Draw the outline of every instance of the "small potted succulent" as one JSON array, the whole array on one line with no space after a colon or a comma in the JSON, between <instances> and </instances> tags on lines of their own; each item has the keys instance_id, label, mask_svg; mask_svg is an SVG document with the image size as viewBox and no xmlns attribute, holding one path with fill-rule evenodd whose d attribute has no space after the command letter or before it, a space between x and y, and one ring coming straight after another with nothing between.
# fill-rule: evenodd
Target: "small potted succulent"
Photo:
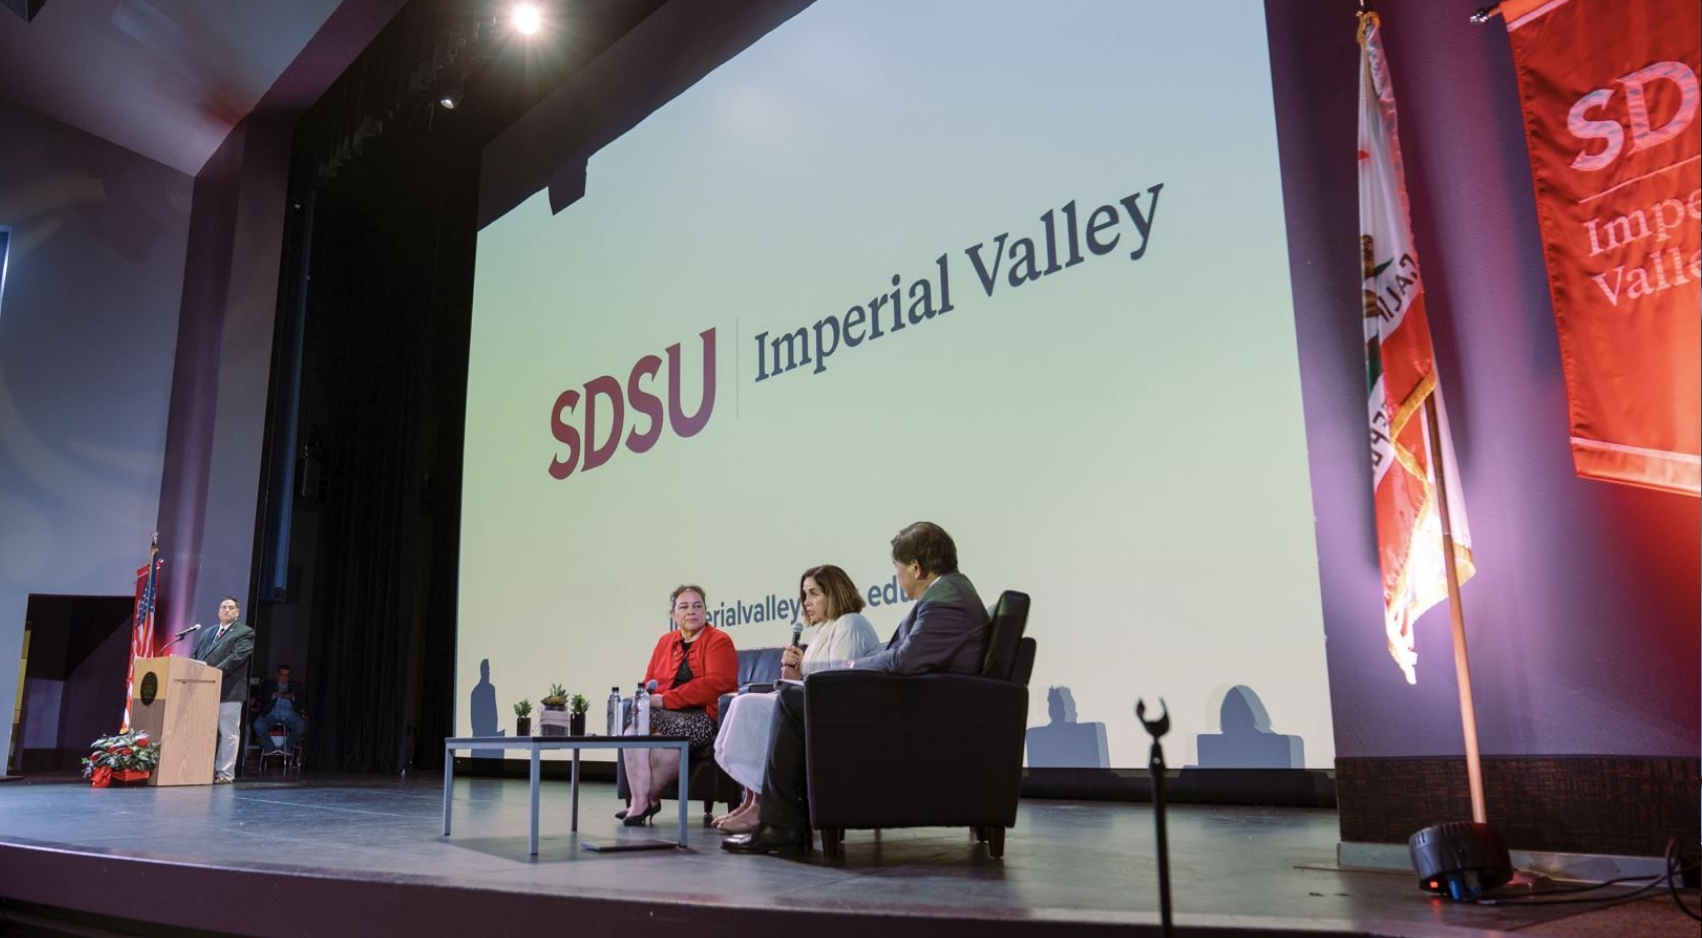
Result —
<instances>
[{"instance_id":1,"label":"small potted succulent","mask_svg":"<svg viewBox=\"0 0 1702 938\"><path fill-rule=\"evenodd\" d=\"M586 717L589 707L589 700L582 694L573 694L569 699L569 734L573 736L584 736L586 729Z\"/></svg>"},{"instance_id":2,"label":"small potted succulent","mask_svg":"<svg viewBox=\"0 0 1702 938\"><path fill-rule=\"evenodd\" d=\"M569 736L569 715L567 711L568 694L560 684L552 684L549 693L541 699L543 709L540 715L540 736Z\"/></svg>"},{"instance_id":3,"label":"small potted succulent","mask_svg":"<svg viewBox=\"0 0 1702 938\"><path fill-rule=\"evenodd\" d=\"M516 717L516 727L515 736L520 737L531 737L531 722L532 705L529 699L524 699L513 706Z\"/></svg>"}]
</instances>

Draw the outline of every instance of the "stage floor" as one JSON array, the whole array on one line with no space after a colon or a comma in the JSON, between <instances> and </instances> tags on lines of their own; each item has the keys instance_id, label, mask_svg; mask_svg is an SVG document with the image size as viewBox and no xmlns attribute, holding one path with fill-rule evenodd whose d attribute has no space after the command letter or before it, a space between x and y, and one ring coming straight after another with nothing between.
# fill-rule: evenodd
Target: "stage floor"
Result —
<instances>
[{"instance_id":1,"label":"stage floor","mask_svg":"<svg viewBox=\"0 0 1702 938\"><path fill-rule=\"evenodd\" d=\"M194 903L149 902L135 919L240 935L372 934L361 910L386 909L382 932L421 928L438 935L452 922L482 938L577 922L593 933L748 934L769 927L809 927L815 938L881 928L884 938L907 934L1079 934L1156 931L1159 907L1153 814L1148 804L1025 800L1001 861L990 860L963 829L849 832L843 861L829 862L817 851L802 860L726 855L715 832L699 827L694 804L690 849L624 853L590 853L579 843L674 837L671 802L650 829L626 829L611 815L619 806L607 782L583 785L579 835L568 833L568 784L544 783L539 857L527 857L527 786L523 780L456 778L453 837L441 837L442 776L427 773L408 778L311 775L300 781L241 781L230 787L93 789L79 782L0 784L0 897L124 918L123 906L94 896L137 890L197 897ZM1477 906L1432 901L1418 890L1410 873L1336 870L1337 817L1333 811L1283 808L1177 806L1168 815L1175 918L1193 935L1254 932L1465 936L1482 933L1696 935L1695 926L1665 898L1621 905ZM284 918L265 915L268 895L286 897Z\"/></svg>"}]
</instances>

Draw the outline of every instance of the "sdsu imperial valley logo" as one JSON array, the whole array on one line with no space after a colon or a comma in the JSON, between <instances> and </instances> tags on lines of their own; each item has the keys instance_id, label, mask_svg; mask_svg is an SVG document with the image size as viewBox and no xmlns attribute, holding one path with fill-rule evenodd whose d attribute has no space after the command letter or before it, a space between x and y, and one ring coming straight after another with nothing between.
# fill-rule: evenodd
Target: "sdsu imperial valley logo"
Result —
<instances>
[{"instance_id":1,"label":"sdsu imperial valley logo","mask_svg":"<svg viewBox=\"0 0 1702 938\"><path fill-rule=\"evenodd\" d=\"M624 439L624 447L635 454L649 451L660 439L666 426L683 439L699 434L711 417L715 400L716 381L715 328L699 333L702 347L702 383L700 403L695 414L686 415L681 403L682 377L682 351L679 342L667 347L667 402L646 387L654 388L664 359L651 353L635 361L624 384L607 374L587 381L581 389L564 389L555 401L551 416L551 436L566 449L553 457L547 471L556 480L565 480L577 470L587 472L608 462L623 442L628 407L634 412L634 425ZM583 432L575 422L583 403ZM645 418L641 430L639 418Z\"/></svg>"}]
</instances>

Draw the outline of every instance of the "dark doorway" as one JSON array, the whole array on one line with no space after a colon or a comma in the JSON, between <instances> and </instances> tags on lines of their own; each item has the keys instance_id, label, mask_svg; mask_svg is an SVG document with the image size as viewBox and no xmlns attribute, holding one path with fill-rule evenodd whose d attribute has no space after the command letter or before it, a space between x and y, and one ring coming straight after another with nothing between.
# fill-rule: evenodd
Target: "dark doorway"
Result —
<instances>
[{"instance_id":1,"label":"dark doorway","mask_svg":"<svg viewBox=\"0 0 1702 938\"><path fill-rule=\"evenodd\" d=\"M27 604L19 736L14 746L16 771L23 774L77 770L93 739L118 731L122 719L134 597L31 595Z\"/></svg>"}]
</instances>

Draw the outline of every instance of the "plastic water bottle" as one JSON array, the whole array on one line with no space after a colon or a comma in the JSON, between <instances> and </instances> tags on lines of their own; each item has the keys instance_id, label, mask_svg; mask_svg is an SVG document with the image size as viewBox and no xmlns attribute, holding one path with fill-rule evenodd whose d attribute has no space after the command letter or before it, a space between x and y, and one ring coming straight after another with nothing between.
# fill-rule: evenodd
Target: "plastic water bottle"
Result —
<instances>
[{"instance_id":1,"label":"plastic water bottle","mask_svg":"<svg viewBox=\"0 0 1702 938\"><path fill-rule=\"evenodd\" d=\"M634 734L642 736L649 735L650 730L649 726L650 716L649 694L644 684L640 683L637 687L633 698L634 716Z\"/></svg>"},{"instance_id":2,"label":"plastic water bottle","mask_svg":"<svg viewBox=\"0 0 1702 938\"><path fill-rule=\"evenodd\" d=\"M622 699L618 687L611 687L611 693L608 700L606 719L607 723L606 734L611 737L622 735Z\"/></svg>"}]
</instances>

